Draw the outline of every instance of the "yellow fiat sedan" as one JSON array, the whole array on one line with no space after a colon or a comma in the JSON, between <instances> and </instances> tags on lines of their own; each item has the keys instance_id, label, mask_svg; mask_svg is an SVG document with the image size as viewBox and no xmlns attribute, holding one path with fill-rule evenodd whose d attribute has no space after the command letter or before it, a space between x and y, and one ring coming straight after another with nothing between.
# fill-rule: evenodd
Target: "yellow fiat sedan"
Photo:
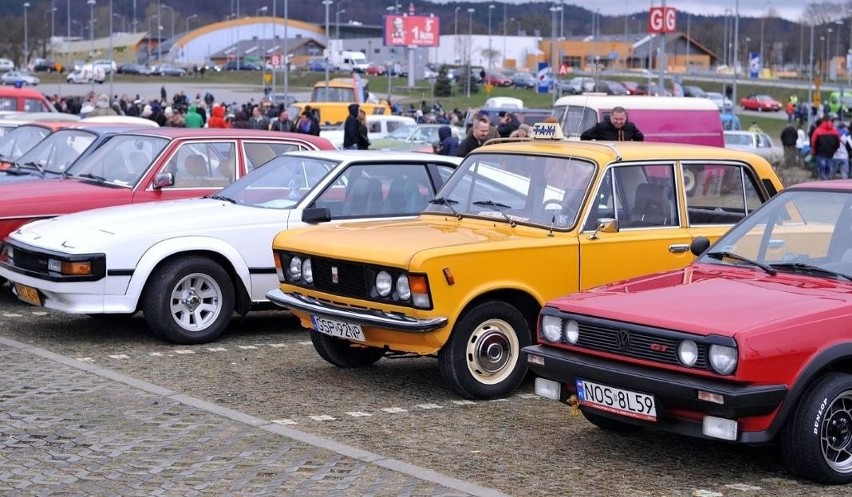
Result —
<instances>
[{"instance_id":1,"label":"yellow fiat sedan","mask_svg":"<svg viewBox=\"0 0 852 497\"><path fill-rule=\"evenodd\" d=\"M538 124L531 140L501 141L478 148L468 156L418 218L316 226L279 233L272 243L281 287L266 294L270 300L291 310L311 332L312 341L321 358L341 368L365 367L392 353L437 357L443 379L464 398L489 399L507 396L522 382L528 367L520 358L521 348L530 344L541 305L554 297L634 276L683 267L694 259L688 248L696 236L715 239L783 187L769 163L757 155L720 148L685 145L620 142L582 142L565 140L557 124ZM355 185L347 191L346 202L360 202L363 195L386 199L396 185L375 182L370 194ZM426 190L410 188L412 196Z\"/></svg>"}]
</instances>

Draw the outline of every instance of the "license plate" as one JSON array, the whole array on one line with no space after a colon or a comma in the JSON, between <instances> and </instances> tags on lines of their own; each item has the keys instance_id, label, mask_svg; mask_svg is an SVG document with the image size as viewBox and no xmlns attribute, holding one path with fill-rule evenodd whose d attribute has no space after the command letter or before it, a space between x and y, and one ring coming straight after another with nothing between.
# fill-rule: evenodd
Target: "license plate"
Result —
<instances>
[{"instance_id":1,"label":"license plate","mask_svg":"<svg viewBox=\"0 0 852 497\"><path fill-rule=\"evenodd\" d=\"M38 306L42 306L41 297L37 289L24 285L16 283L15 286L16 293L19 298L25 302Z\"/></svg>"},{"instance_id":2,"label":"license plate","mask_svg":"<svg viewBox=\"0 0 852 497\"><path fill-rule=\"evenodd\" d=\"M315 331L332 336L348 339L360 342L365 342L366 340L360 325L351 323L324 318L316 316L311 316L313 327Z\"/></svg>"},{"instance_id":3,"label":"license plate","mask_svg":"<svg viewBox=\"0 0 852 497\"><path fill-rule=\"evenodd\" d=\"M578 398L581 405L624 416L650 421L657 421L654 396L599 384L577 378L576 382Z\"/></svg>"}]
</instances>

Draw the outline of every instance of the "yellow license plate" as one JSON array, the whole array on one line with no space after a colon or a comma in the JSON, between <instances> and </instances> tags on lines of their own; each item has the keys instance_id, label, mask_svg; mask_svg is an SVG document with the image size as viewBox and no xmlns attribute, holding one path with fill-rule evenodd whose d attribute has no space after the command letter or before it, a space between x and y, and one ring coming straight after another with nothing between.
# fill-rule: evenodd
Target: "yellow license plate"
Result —
<instances>
[{"instance_id":1,"label":"yellow license plate","mask_svg":"<svg viewBox=\"0 0 852 497\"><path fill-rule=\"evenodd\" d=\"M16 283L15 286L16 293L19 298L20 299L26 302L37 306L41 306L42 302L41 297L37 289L24 285Z\"/></svg>"}]
</instances>

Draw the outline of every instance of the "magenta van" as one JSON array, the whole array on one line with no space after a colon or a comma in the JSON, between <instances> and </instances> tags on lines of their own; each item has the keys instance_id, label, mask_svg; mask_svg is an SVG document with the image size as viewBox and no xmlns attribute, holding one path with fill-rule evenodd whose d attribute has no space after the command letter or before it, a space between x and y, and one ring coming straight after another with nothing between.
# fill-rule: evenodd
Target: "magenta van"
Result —
<instances>
[{"instance_id":1,"label":"magenta van","mask_svg":"<svg viewBox=\"0 0 852 497\"><path fill-rule=\"evenodd\" d=\"M724 147L724 135L719 112L715 104L707 98L697 98L642 96L613 96L584 94L560 97L554 105L554 116L559 119L565 136L578 136L585 130L608 117L614 107L621 106L627 110L629 120L635 124L644 135L645 141L693 144Z\"/></svg>"}]
</instances>

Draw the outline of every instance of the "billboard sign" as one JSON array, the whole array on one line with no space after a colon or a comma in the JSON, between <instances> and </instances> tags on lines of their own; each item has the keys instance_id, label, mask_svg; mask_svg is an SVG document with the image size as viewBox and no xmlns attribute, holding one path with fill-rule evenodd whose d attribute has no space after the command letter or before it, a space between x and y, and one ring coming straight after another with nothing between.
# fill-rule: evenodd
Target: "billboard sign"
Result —
<instances>
[{"instance_id":1,"label":"billboard sign","mask_svg":"<svg viewBox=\"0 0 852 497\"><path fill-rule=\"evenodd\" d=\"M658 34L672 32L676 31L676 11L674 8L662 7L652 7L649 12L649 33L653 33Z\"/></svg>"},{"instance_id":2,"label":"billboard sign","mask_svg":"<svg viewBox=\"0 0 852 497\"><path fill-rule=\"evenodd\" d=\"M385 15L384 24L384 45L390 47L438 47L440 34L439 18L434 16L425 16L402 14Z\"/></svg>"},{"instance_id":3,"label":"billboard sign","mask_svg":"<svg viewBox=\"0 0 852 497\"><path fill-rule=\"evenodd\" d=\"M758 79L761 68L760 52L750 52L748 60L749 60L749 75L751 79Z\"/></svg>"},{"instance_id":4,"label":"billboard sign","mask_svg":"<svg viewBox=\"0 0 852 497\"><path fill-rule=\"evenodd\" d=\"M549 92L550 86L552 82L551 74L549 64L546 62L539 62L538 65L537 80L538 78L537 92L540 94L545 94Z\"/></svg>"}]
</instances>

